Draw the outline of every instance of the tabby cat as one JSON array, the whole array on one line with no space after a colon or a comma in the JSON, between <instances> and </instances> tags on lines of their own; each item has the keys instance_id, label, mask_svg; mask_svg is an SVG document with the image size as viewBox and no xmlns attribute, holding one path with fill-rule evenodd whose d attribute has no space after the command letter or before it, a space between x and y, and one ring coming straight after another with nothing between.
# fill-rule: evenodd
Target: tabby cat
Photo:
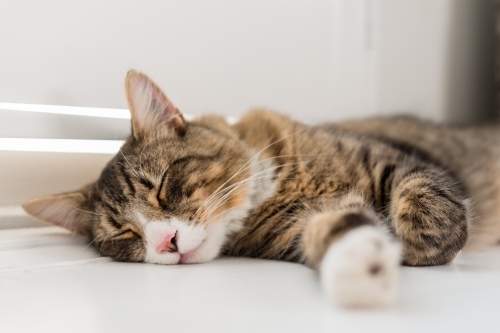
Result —
<instances>
[{"instance_id":1,"label":"tabby cat","mask_svg":"<svg viewBox=\"0 0 500 333\"><path fill-rule=\"evenodd\" d=\"M146 262L155 264L204 263L221 255L240 256L297 262L318 270L322 286L328 299L345 306L372 306L389 304L396 298L399 265L422 266L447 264L469 243L495 243L500 237L500 180L499 131L495 128L473 129L454 129L435 126L407 118L378 119L315 127L308 126L267 110L252 110L231 126L221 116L207 115L188 122L153 81L138 71L129 71L126 80L126 94L132 118L132 133L116 156L108 163L97 181L75 192L34 199L24 205L25 210L34 217L89 236L100 254L122 261ZM479 213L480 219L472 219L472 211Z\"/></svg>"}]
</instances>

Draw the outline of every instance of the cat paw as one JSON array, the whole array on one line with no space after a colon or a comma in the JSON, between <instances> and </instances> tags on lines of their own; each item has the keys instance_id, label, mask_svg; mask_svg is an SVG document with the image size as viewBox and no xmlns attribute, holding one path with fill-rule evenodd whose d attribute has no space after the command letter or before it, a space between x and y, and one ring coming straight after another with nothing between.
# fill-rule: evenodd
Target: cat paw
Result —
<instances>
[{"instance_id":1,"label":"cat paw","mask_svg":"<svg viewBox=\"0 0 500 333\"><path fill-rule=\"evenodd\" d=\"M320 267L320 275L322 287L329 300L341 306L362 307L385 306L395 301L398 291L399 267L401 252L401 247L387 236L383 231L371 226L364 226L349 232L327 250Z\"/></svg>"}]
</instances>

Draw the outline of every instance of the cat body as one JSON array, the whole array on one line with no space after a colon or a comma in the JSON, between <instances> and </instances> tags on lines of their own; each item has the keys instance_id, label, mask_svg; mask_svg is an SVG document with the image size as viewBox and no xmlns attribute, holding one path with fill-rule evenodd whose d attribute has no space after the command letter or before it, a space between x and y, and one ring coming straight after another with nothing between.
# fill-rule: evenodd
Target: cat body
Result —
<instances>
[{"instance_id":1,"label":"cat body","mask_svg":"<svg viewBox=\"0 0 500 333\"><path fill-rule=\"evenodd\" d=\"M252 110L233 125L229 125L222 117L209 115L187 122L159 88L144 74L132 71L127 76L126 91L132 118L132 134L118 153L108 164L97 181L75 192L34 199L23 206L34 217L92 237L92 242L101 254L123 261L141 261L158 264L203 263L221 255L240 256L299 262L318 270L323 288L330 299L344 305L378 305L391 303L396 298L399 265L423 266L449 263L466 244L473 226L472 209L491 213L485 219L495 220L495 211L470 201L480 195L481 180L466 177L476 169L462 170L468 162L460 162L460 153L447 158L448 148L444 146L429 154L442 131L432 127L428 143L424 144L418 136L426 130L412 126L415 121L405 120L415 133L385 130L395 125L392 119L313 127L296 122L285 116L264 110Z\"/></svg>"},{"instance_id":2,"label":"cat body","mask_svg":"<svg viewBox=\"0 0 500 333\"><path fill-rule=\"evenodd\" d=\"M472 126L450 126L438 125L409 117L393 117L357 120L323 126L326 130L346 130L350 132L377 138L400 147L409 153L418 153L425 156L434 163L440 165L459 180L470 197L474 223L466 248L475 250L500 243L500 124L495 124Z\"/></svg>"},{"instance_id":3,"label":"cat body","mask_svg":"<svg viewBox=\"0 0 500 333\"><path fill-rule=\"evenodd\" d=\"M414 246L411 251L407 247L404 262L410 265L425 265L442 264L450 261L465 243L470 223L466 215L468 210L465 193L458 183L442 169L421 158L373 138L344 131L329 131L322 128L312 128L293 121L286 117L267 111L255 110L248 113L234 128L242 140L255 150L262 151L260 159L270 159L276 168L275 183L276 190L273 196L254 209L245 221L245 230L228 244L227 254L303 262L313 267L317 266L331 241L327 239L314 239L310 245L307 240L310 219L316 214L335 211L339 205L357 205L362 217L352 216L352 221L346 222L344 227L337 230L340 235L356 226L364 225L365 213L367 220L376 215L372 222L393 233L400 232L394 220L398 208L391 205L394 201L401 200L391 187L395 187L405 178L415 177L418 184L406 189L408 198L421 193L411 193L416 186L415 192L421 191L424 185L418 178L433 177L441 187L444 195L452 197L449 215L459 211L463 215L450 218L463 223L451 223L447 230L441 230L441 224L429 221L424 235L429 235L428 243L423 239L421 231L405 235ZM435 209L437 214L439 201L434 193L425 193L433 202L429 203L429 210ZM436 244L449 248L450 253L436 251ZM325 231L332 238L339 237L328 226ZM446 219L443 215L440 219L445 223ZM404 217L399 217L403 224ZM424 204L418 201L416 205ZM330 227L335 229L335 223Z\"/></svg>"}]
</instances>

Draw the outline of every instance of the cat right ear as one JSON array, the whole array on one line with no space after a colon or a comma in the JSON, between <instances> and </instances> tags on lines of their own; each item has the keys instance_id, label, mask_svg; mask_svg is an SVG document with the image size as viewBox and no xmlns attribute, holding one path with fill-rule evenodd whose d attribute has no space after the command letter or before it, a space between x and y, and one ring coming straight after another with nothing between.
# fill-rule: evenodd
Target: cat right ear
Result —
<instances>
[{"instance_id":1,"label":"cat right ear","mask_svg":"<svg viewBox=\"0 0 500 333\"><path fill-rule=\"evenodd\" d=\"M71 193L56 195L42 197L31 200L23 205L24 210L30 215L36 219L66 228L71 231L79 234L88 235L90 234L90 223L91 213L86 211L88 199L80 191Z\"/></svg>"},{"instance_id":2,"label":"cat right ear","mask_svg":"<svg viewBox=\"0 0 500 333\"><path fill-rule=\"evenodd\" d=\"M175 130L180 135L184 135L186 128L186 122L183 116L157 85L148 77L144 74L134 70L128 72L126 79L126 94L132 120L132 128L134 137L139 138L144 136L153 131L160 126L166 124Z\"/></svg>"}]
</instances>

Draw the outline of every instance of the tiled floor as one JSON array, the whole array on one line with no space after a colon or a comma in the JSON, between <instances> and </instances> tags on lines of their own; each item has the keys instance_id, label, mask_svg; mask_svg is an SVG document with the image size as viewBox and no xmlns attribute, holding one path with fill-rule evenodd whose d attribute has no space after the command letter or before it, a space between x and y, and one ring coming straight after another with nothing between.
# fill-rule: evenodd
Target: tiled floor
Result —
<instances>
[{"instance_id":1,"label":"tiled floor","mask_svg":"<svg viewBox=\"0 0 500 333\"><path fill-rule=\"evenodd\" d=\"M329 306L322 297L314 272L297 264L259 260L225 258L201 265L160 266L145 264L117 263L98 257L92 248L87 248L86 238L75 237L56 227L0 230L0 332L283 332L500 332L500 248L483 253L462 255L452 266L424 268L403 268L400 300L392 308L375 310L346 310Z\"/></svg>"}]
</instances>

